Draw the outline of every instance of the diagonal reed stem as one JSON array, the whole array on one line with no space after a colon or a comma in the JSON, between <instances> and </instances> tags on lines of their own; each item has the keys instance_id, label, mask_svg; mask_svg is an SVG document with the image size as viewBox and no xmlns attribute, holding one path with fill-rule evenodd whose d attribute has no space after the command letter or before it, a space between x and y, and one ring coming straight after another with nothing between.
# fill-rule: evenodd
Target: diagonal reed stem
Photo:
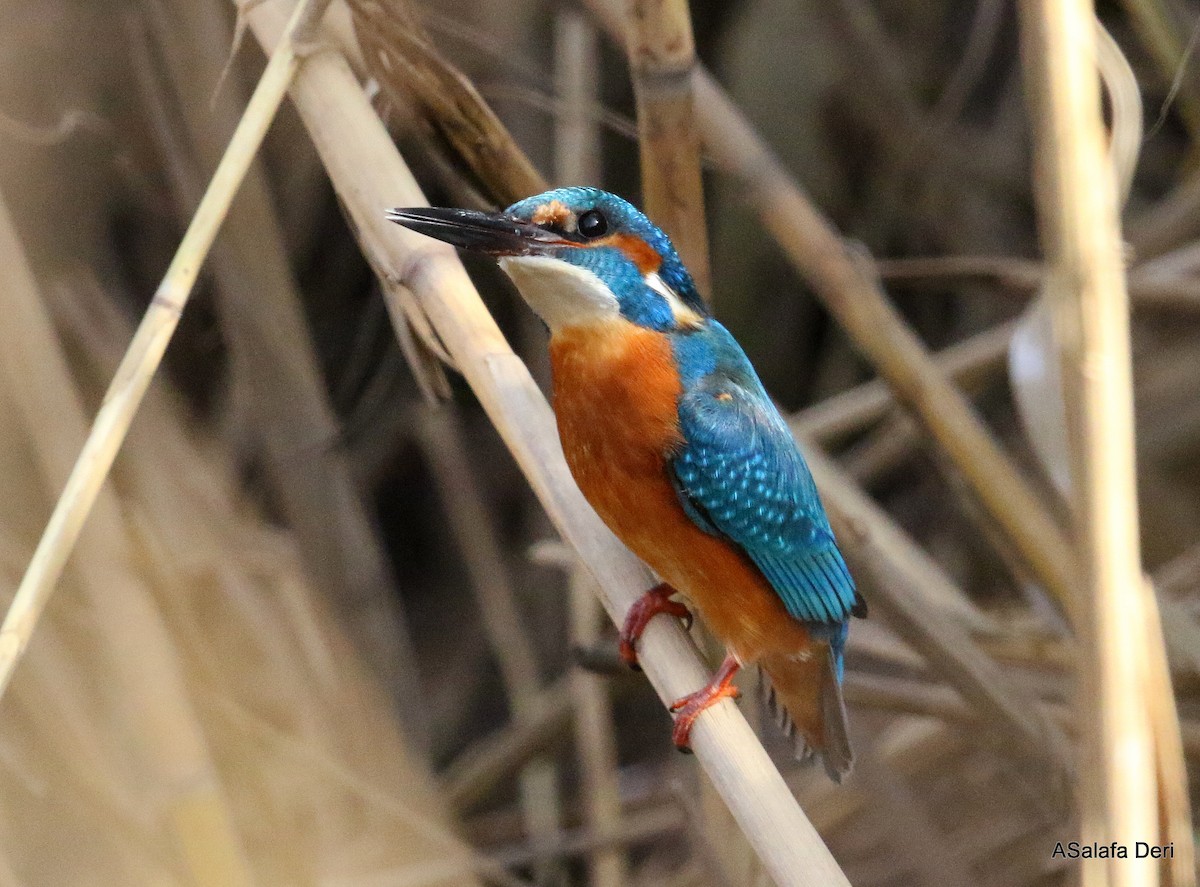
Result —
<instances>
[{"instance_id":1,"label":"diagonal reed stem","mask_svg":"<svg viewBox=\"0 0 1200 887\"><path fill-rule=\"evenodd\" d=\"M300 65L296 38L321 16L329 0L301 0L288 23L286 37L271 58L201 202L106 393L105 398L0 629L0 697L4 692L61 574L144 395L177 326L200 269L242 181Z\"/></svg>"}]
</instances>

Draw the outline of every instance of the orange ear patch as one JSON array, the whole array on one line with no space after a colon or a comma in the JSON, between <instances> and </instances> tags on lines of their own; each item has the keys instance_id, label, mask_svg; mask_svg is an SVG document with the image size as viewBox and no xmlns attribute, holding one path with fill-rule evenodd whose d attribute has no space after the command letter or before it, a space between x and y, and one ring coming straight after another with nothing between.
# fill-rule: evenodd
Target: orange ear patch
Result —
<instances>
[{"instance_id":1,"label":"orange ear patch","mask_svg":"<svg viewBox=\"0 0 1200 887\"><path fill-rule=\"evenodd\" d=\"M558 200L553 200L548 203L538 206L533 213L531 221L535 224L542 225L554 225L564 229L568 227L567 223L573 215L567 206Z\"/></svg>"},{"instance_id":2,"label":"orange ear patch","mask_svg":"<svg viewBox=\"0 0 1200 887\"><path fill-rule=\"evenodd\" d=\"M643 239L635 235L619 233L586 244L590 246L613 246L621 250L636 265L640 272L644 275L658 271L662 263L662 259L658 252Z\"/></svg>"}]
</instances>

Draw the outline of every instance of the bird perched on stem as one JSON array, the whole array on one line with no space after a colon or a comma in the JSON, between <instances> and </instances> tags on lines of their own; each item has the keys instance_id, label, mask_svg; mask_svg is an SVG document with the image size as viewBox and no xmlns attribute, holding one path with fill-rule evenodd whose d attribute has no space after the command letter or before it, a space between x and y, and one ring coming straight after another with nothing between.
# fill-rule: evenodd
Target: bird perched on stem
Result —
<instances>
[{"instance_id":1,"label":"bird perched on stem","mask_svg":"<svg viewBox=\"0 0 1200 887\"><path fill-rule=\"evenodd\" d=\"M849 617L866 613L834 538L808 467L738 342L707 311L668 237L630 203L602 190L572 186L519 201L502 213L430 208L391 210L388 217L403 226L459 247L495 255L524 298L549 327L555 411L566 460L583 494L614 533L654 570L662 581L629 610L621 636L622 657L636 664L635 642L650 619L661 613L686 618L689 611L671 595L685 596L728 651L711 683L675 703L674 742L686 750L692 724L707 707L738 692L731 682L742 665L759 665L772 707L802 757L820 753L831 776L839 780L853 765L841 685Z\"/></svg>"}]
</instances>

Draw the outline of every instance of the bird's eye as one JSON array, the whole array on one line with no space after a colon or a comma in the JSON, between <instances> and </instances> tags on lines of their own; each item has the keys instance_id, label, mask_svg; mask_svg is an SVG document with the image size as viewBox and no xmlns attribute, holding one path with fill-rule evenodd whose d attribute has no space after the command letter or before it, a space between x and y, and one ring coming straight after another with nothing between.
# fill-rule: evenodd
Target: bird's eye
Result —
<instances>
[{"instance_id":1,"label":"bird's eye","mask_svg":"<svg viewBox=\"0 0 1200 887\"><path fill-rule=\"evenodd\" d=\"M599 210L593 209L584 213L579 217L577 227L580 234L588 238L594 238L602 236L608 229L608 224L604 215Z\"/></svg>"}]
</instances>

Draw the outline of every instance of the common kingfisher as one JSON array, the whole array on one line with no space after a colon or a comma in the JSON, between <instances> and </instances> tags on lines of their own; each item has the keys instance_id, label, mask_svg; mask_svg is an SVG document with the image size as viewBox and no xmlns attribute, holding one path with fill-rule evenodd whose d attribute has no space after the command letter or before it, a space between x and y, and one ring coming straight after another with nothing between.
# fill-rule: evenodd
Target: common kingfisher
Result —
<instances>
[{"instance_id":1,"label":"common kingfisher","mask_svg":"<svg viewBox=\"0 0 1200 887\"><path fill-rule=\"evenodd\" d=\"M851 616L865 615L865 608L839 550L805 459L738 342L708 311L668 237L634 206L608 191L571 186L527 198L496 214L448 208L395 209L387 217L403 226L459 247L495 255L526 301L549 327L555 413L566 460L581 491L610 529L663 580L631 608L621 633L621 656L636 666L635 643L649 620L660 612L687 619L688 610L670 597L677 593L689 600L714 634L726 645L727 655L710 684L673 704L675 745L687 750L691 726L702 711L724 697L738 695L732 679L743 665L759 665L771 708L803 758L820 753L830 776L839 781L851 768L852 758L842 691L843 655Z\"/></svg>"}]
</instances>

